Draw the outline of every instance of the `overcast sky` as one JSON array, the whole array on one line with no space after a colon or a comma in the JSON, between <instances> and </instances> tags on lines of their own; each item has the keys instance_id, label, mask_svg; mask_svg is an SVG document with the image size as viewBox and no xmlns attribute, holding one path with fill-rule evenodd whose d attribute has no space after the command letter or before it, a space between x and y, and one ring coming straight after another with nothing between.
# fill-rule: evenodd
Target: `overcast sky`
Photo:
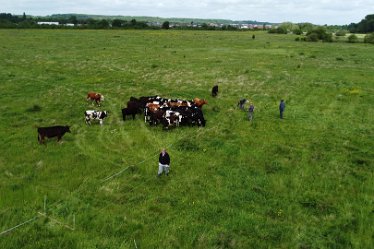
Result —
<instances>
[{"instance_id":1,"label":"overcast sky","mask_svg":"<svg viewBox=\"0 0 374 249\"><path fill-rule=\"evenodd\" d=\"M340 25L345 24L356 23L369 14L374 14L374 0L256 0L165 0L0 0L0 13L22 14L24 12L28 15L40 16L71 13L82 14L112 15L135 16L176 17L218 19L247 20L264 21L277 23L289 21L294 23L301 22L310 22L316 24L336 24Z\"/></svg>"}]
</instances>

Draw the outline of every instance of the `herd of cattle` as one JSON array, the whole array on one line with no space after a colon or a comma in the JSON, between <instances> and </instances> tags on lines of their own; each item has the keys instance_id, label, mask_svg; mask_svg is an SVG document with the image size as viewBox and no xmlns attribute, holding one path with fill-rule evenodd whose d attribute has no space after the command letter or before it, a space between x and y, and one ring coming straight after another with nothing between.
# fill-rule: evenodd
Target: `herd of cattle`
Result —
<instances>
[{"instance_id":1,"label":"herd of cattle","mask_svg":"<svg viewBox=\"0 0 374 249\"><path fill-rule=\"evenodd\" d=\"M166 99L159 96L139 97L139 99L132 96L127 103L127 107L122 110L123 121L126 121L126 116L131 115L134 120L136 114L144 113L144 121L152 125L162 124L165 130L171 127L177 127L181 125L190 125L205 126L206 121L201 108L208 101L196 98L192 101L177 99Z\"/></svg>"},{"instance_id":2,"label":"herd of cattle","mask_svg":"<svg viewBox=\"0 0 374 249\"><path fill-rule=\"evenodd\" d=\"M204 99L195 98L192 100L172 99L168 99L157 96L146 96L138 98L132 97L127 103L125 108L122 109L122 116L124 121L126 120L126 116L130 116L134 119L137 114L144 114L144 121L152 125L162 124L164 129L168 129L171 127L177 127L183 125L195 126L195 125L204 127L206 123L202 110L202 106L208 102ZM53 126L49 127L37 127L39 143L44 143L45 138L57 137L57 141L60 141L62 137L66 132L70 132L70 126ZM98 120L101 126L104 120L108 115L108 111L88 110L84 112L86 124L90 125L92 120ZM99 107L104 100L104 97L101 93L89 92L87 96L87 101L95 102ZM216 84L212 89L212 96L215 97L218 93L218 87Z\"/></svg>"}]
</instances>

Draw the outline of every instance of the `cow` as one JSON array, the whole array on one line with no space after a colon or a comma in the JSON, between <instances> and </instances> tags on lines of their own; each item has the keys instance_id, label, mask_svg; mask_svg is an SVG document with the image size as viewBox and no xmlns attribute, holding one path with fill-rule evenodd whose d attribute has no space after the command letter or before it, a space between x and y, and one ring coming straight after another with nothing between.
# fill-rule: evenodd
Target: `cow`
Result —
<instances>
[{"instance_id":1,"label":"cow","mask_svg":"<svg viewBox=\"0 0 374 249\"><path fill-rule=\"evenodd\" d=\"M193 100L195 106L196 106L201 109L204 104L208 104L207 100L203 99L195 98Z\"/></svg>"},{"instance_id":2,"label":"cow","mask_svg":"<svg viewBox=\"0 0 374 249\"><path fill-rule=\"evenodd\" d=\"M49 127L39 127L37 128L38 136L38 140L40 144L44 143L45 136L46 137L48 138L57 137L57 141L59 142L64 134L67 132L71 132L69 126L53 126Z\"/></svg>"},{"instance_id":3,"label":"cow","mask_svg":"<svg viewBox=\"0 0 374 249\"><path fill-rule=\"evenodd\" d=\"M87 101L91 101L90 100L93 102L94 100L95 102L98 106L100 106L100 102L103 101L104 101L104 96L102 94L93 92L89 92L87 95Z\"/></svg>"},{"instance_id":4,"label":"cow","mask_svg":"<svg viewBox=\"0 0 374 249\"><path fill-rule=\"evenodd\" d=\"M145 119L145 123L146 122L148 121L150 125L157 125L158 123L162 123L163 119L164 121L165 110L161 109L159 109L157 110L152 111L150 110L148 111L148 115Z\"/></svg>"},{"instance_id":5,"label":"cow","mask_svg":"<svg viewBox=\"0 0 374 249\"><path fill-rule=\"evenodd\" d=\"M100 111L92 110L88 110L83 114L85 114L85 118L86 124L91 125L91 120L99 120L100 125L104 124L103 123L103 119L108 116L108 115L107 111Z\"/></svg>"},{"instance_id":6,"label":"cow","mask_svg":"<svg viewBox=\"0 0 374 249\"><path fill-rule=\"evenodd\" d=\"M125 107L127 108L123 108L122 111L123 121L127 120L126 119L126 115L132 115L133 120L135 119L135 115L138 113L138 109L137 108L129 107Z\"/></svg>"},{"instance_id":7,"label":"cow","mask_svg":"<svg viewBox=\"0 0 374 249\"><path fill-rule=\"evenodd\" d=\"M215 97L218 95L218 85L214 85L216 86L213 86L212 91L212 96Z\"/></svg>"},{"instance_id":8,"label":"cow","mask_svg":"<svg viewBox=\"0 0 374 249\"><path fill-rule=\"evenodd\" d=\"M190 107L194 105L194 103L190 101L177 99L175 100L171 100L166 103L167 106L170 107Z\"/></svg>"}]
</instances>

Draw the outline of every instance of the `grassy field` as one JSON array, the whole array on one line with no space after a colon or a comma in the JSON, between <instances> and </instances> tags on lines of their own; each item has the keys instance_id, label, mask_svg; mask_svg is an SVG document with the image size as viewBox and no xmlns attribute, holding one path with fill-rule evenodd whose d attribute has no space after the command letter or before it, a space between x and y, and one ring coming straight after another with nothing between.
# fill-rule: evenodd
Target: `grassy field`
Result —
<instances>
[{"instance_id":1,"label":"grassy field","mask_svg":"<svg viewBox=\"0 0 374 249\"><path fill-rule=\"evenodd\" d=\"M158 31L27 30L0 30L0 138L0 233L24 222L29 222L0 236L0 248L301 248L374 248L374 180L373 176L374 146L374 46L366 44L296 42L294 35L274 35L258 32L254 41L250 32ZM204 128L186 127L165 131L160 127L149 127L139 115L135 121L122 121L121 110L129 98L157 94L164 97L190 99L195 97L206 98L209 103L202 108L208 125ZM88 91L99 91L106 97L100 110L107 110L110 115L102 127L98 125L86 126L83 112L94 107L84 99ZM52 139L44 145L38 145L36 126L71 125L72 133L64 136L61 144ZM157 179L158 153L163 146L167 148L171 157L171 174ZM251 99L256 107L254 122L248 123L245 112L238 109L235 104L241 98ZM286 103L285 120L279 120L278 105L282 97ZM217 98L210 97L210 89L215 84L219 84L220 92Z\"/></svg>"}]
</instances>

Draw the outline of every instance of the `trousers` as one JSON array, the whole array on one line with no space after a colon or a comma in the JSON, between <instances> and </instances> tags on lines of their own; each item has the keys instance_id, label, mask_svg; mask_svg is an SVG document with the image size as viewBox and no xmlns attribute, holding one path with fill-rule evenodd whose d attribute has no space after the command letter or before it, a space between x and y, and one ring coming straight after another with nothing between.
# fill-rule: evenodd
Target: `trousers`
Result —
<instances>
[{"instance_id":1,"label":"trousers","mask_svg":"<svg viewBox=\"0 0 374 249\"><path fill-rule=\"evenodd\" d=\"M166 164L163 164L159 163L158 175L161 175L164 171L166 175L168 175L170 166Z\"/></svg>"}]
</instances>

